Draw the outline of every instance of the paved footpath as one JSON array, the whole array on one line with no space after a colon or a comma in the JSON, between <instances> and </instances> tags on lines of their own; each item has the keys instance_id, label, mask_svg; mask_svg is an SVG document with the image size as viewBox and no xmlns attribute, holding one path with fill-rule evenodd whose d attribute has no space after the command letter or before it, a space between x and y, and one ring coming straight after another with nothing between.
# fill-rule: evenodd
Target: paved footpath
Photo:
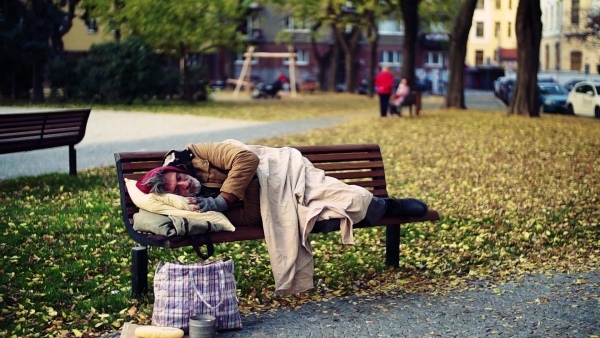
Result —
<instances>
[{"instance_id":1,"label":"paved footpath","mask_svg":"<svg viewBox=\"0 0 600 338\"><path fill-rule=\"evenodd\" d=\"M600 333L600 269L589 273L542 275L525 277L522 281L492 288L479 286L472 291L450 293L444 296L430 296L418 294L373 295L361 297L342 297L324 302L305 304L299 310L281 309L274 312L254 314L243 318L243 328L235 331L224 331L219 333L219 338L248 337L279 337L283 338L312 337L598 337Z\"/></svg>"},{"instance_id":2,"label":"paved footpath","mask_svg":"<svg viewBox=\"0 0 600 338\"><path fill-rule=\"evenodd\" d=\"M298 309L280 309L270 312L256 313L242 317L243 329L218 332L218 338L274 337L281 338L321 338L338 337L342 338L375 337L534 337L538 338L549 337L596 338L600 337L600 269L591 272L572 274L549 274L524 277L521 281L498 286L487 286L483 283L470 285L473 290L461 292L452 292L443 296L431 296L418 293L341 297L326 301L304 304ZM105 334L100 338L118 338L122 335L117 331Z\"/></svg>"}]
</instances>

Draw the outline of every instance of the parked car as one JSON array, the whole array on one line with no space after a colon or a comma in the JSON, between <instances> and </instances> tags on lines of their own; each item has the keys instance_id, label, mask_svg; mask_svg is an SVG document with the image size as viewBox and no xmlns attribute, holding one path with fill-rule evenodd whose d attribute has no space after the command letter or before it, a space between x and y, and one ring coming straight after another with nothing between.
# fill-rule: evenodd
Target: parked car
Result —
<instances>
[{"instance_id":1,"label":"parked car","mask_svg":"<svg viewBox=\"0 0 600 338\"><path fill-rule=\"evenodd\" d=\"M600 82L593 82L585 81L583 82L577 83L569 93L567 100L567 109L568 113L583 116L593 116L600 119Z\"/></svg>"},{"instance_id":2,"label":"parked car","mask_svg":"<svg viewBox=\"0 0 600 338\"><path fill-rule=\"evenodd\" d=\"M572 79L564 84L565 88L570 91L577 83L585 81L585 79Z\"/></svg>"},{"instance_id":3,"label":"parked car","mask_svg":"<svg viewBox=\"0 0 600 338\"><path fill-rule=\"evenodd\" d=\"M508 79L503 83L501 84L500 89L500 99L508 106L511 102L517 78L513 77ZM558 84L553 77L543 76L538 76L537 80L538 84L543 83L547 83Z\"/></svg>"},{"instance_id":4,"label":"parked car","mask_svg":"<svg viewBox=\"0 0 600 338\"><path fill-rule=\"evenodd\" d=\"M500 88L503 82L505 82L509 78L505 76L500 76L502 77L498 77L493 83L493 87L494 95L499 98L500 98Z\"/></svg>"},{"instance_id":5,"label":"parked car","mask_svg":"<svg viewBox=\"0 0 600 338\"><path fill-rule=\"evenodd\" d=\"M508 106L510 102L510 98L511 98L516 78L512 77L508 78L503 78L499 85L499 92L498 97Z\"/></svg>"},{"instance_id":6,"label":"parked car","mask_svg":"<svg viewBox=\"0 0 600 338\"><path fill-rule=\"evenodd\" d=\"M224 90L226 88L226 84L225 81L221 80L211 80L209 83L210 88L214 91Z\"/></svg>"},{"instance_id":7,"label":"parked car","mask_svg":"<svg viewBox=\"0 0 600 338\"><path fill-rule=\"evenodd\" d=\"M540 104L540 111L543 112L562 113L566 113L566 106L567 96L569 92L565 87L559 84L553 83L538 83L538 88Z\"/></svg>"}]
</instances>

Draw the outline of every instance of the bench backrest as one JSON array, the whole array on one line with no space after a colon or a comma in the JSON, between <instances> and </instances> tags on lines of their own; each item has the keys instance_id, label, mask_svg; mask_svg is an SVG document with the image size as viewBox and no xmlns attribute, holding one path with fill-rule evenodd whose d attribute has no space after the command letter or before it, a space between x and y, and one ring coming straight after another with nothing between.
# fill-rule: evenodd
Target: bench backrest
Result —
<instances>
[{"instance_id":1,"label":"bench backrest","mask_svg":"<svg viewBox=\"0 0 600 338\"><path fill-rule=\"evenodd\" d=\"M29 112L5 114L0 114L0 154L42 149L68 145L74 145L80 142L84 138L87 123L91 110L88 108L84 109L75 109L40 112Z\"/></svg>"},{"instance_id":2,"label":"bench backrest","mask_svg":"<svg viewBox=\"0 0 600 338\"><path fill-rule=\"evenodd\" d=\"M323 169L327 175L340 179L350 184L361 186L372 192L375 196L384 197L388 196L387 192L383 160L379 146L375 144L357 144L353 145L309 146L295 147L318 168ZM167 151L144 151L142 152L129 152L115 153L115 158L121 194L121 202L124 221L132 238L141 244L145 239L137 234L131 227L133 216L139 210L128 195L124 178L139 180L146 172L162 165L162 160Z\"/></svg>"}]
</instances>

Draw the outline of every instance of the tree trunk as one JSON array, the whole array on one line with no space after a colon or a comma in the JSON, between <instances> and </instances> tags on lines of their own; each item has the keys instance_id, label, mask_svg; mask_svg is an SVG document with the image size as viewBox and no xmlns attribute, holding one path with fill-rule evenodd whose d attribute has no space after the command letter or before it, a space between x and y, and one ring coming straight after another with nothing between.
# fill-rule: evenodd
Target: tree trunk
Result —
<instances>
[{"instance_id":1,"label":"tree trunk","mask_svg":"<svg viewBox=\"0 0 600 338\"><path fill-rule=\"evenodd\" d=\"M517 41L517 60L518 64L517 75L514 92L508 111L509 115L513 114L526 115L533 117L539 117L539 105L537 85L537 75L539 68L539 53L542 31L541 13L540 0L521 0L518 5L515 25Z\"/></svg>"},{"instance_id":2,"label":"tree trunk","mask_svg":"<svg viewBox=\"0 0 600 338\"><path fill-rule=\"evenodd\" d=\"M17 93L17 76L18 72L16 71L15 67L11 67L11 98L12 100L16 100L18 96Z\"/></svg>"},{"instance_id":3,"label":"tree trunk","mask_svg":"<svg viewBox=\"0 0 600 338\"><path fill-rule=\"evenodd\" d=\"M405 31L403 47L404 51L402 70L402 77L407 79L409 86L413 86L415 82L415 55L419 25L419 19L418 8L421 0L400 0L399 4L402 12L402 16L405 27Z\"/></svg>"},{"instance_id":4,"label":"tree trunk","mask_svg":"<svg viewBox=\"0 0 600 338\"><path fill-rule=\"evenodd\" d=\"M183 92L183 99L187 99L190 103L194 103L194 99L192 91L191 80L191 76L189 68L187 58L186 60L187 52L187 46L182 42L180 45L180 71L182 72Z\"/></svg>"},{"instance_id":5,"label":"tree trunk","mask_svg":"<svg viewBox=\"0 0 600 338\"><path fill-rule=\"evenodd\" d=\"M328 85L328 91L332 92L336 92L337 76L337 71L340 49L339 43L335 40L332 47L332 51L330 54L329 72ZM332 23L332 29L335 29Z\"/></svg>"},{"instance_id":6,"label":"tree trunk","mask_svg":"<svg viewBox=\"0 0 600 338\"><path fill-rule=\"evenodd\" d=\"M451 36L450 54L449 61L449 73L450 73L445 100L444 107L447 108L451 107L461 109L466 109L464 95L464 67L467 49L468 36L472 23L473 14L478 0L465 0L462 4L455 21Z\"/></svg>"},{"instance_id":7,"label":"tree trunk","mask_svg":"<svg viewBox=\"0 0 600 338\"><path fill-rule=\"evenodd\" d=\"M322 91L326 86L326 71L331 61L330 57L332 49L331 45L329 51L324 53L323 55L319 53L318 46L319 46L316 41L315 37L311 34L311 43L313 55L317 61L318 67L317 82L319 83L319 87ZM323 23L319 21L314 25L312 26L311 30L316 33Z\"/></svg>"},{"instance_id":8,"label":"tree trunk","mask_svg":"<svg viewBox=\"0 0 600 338\"><path fill-rule=\"evenodd\" d=\"M352 93L355 91L356 85L355 77L356 69L355 65L356 57L356 49L360 36L360 31L357 26L352 27L352 30L348 39L347 39L345 34L335 26L334 31L336 38L339 42L345 54L345 74L346 76L345 81L346 91Z\"/></svg>"},{"instance_id":9,"label":"tree trunk","mask_svg":"<svg viewBox=\"0 0 600 338\"><path fill-rule=\"evenodd\" d=\"M375 93L373 84L374 82L377 67L378 63L377 52L379 36L377 22L376 24L375 19L373 13L371 13L371 20L369 32L370 44L370 56L371 58L369 68L369 73L367 79L368 96L373 97Z\"/></svg>"},{"instance_id":10,"label":"tree trunk","mask_svg":"<svg viewBox=\"0 0 600 338\"><path fill-rule=\"evenodd\" d=\"M36 103L40 103L44 102L43 74L43 62L34 59L32 67L32 77L33 93L32 102Z\"/></svg>"}]
</instances>

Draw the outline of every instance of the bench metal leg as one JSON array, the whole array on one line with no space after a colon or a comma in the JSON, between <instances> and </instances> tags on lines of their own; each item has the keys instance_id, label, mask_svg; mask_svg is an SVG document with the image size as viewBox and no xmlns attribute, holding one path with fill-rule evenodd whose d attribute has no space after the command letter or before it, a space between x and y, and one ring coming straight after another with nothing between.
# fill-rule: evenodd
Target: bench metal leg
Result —
<instances>
[{"instance_id":1,"label":"bench metal leg","mask_svg":"<svg viewBox=\"0 0 600 338\"><path fill-rule=\"evenodd\" d=\"M70 172L69 170L70 175L75 176L76 176L77 169L76 158L76 151L74 147L74 145L69 145L69 162Z\"/></svg>"},{"instance_id":2,"label":"bench metal leg","mask_svg":"<svg viewBox=\"0 0 600 338\"><path fill-rule=\"evenodd\" d=\"M386 266L395 268L399 267L400 245L400 225L386 225Z\"/></svg>"},{"instance_id":3,"label":"bench metal leg","mask_svg":"<svg viewBox=\"0 0 600 338\"><path fill-rule=\"evenodd\" d=\"M134 247L132 250L132 293L133 297L138 297L147 294L148 290L148 258L147 247L142 246L138 247Z\"/></svg>"}]
</instances>

